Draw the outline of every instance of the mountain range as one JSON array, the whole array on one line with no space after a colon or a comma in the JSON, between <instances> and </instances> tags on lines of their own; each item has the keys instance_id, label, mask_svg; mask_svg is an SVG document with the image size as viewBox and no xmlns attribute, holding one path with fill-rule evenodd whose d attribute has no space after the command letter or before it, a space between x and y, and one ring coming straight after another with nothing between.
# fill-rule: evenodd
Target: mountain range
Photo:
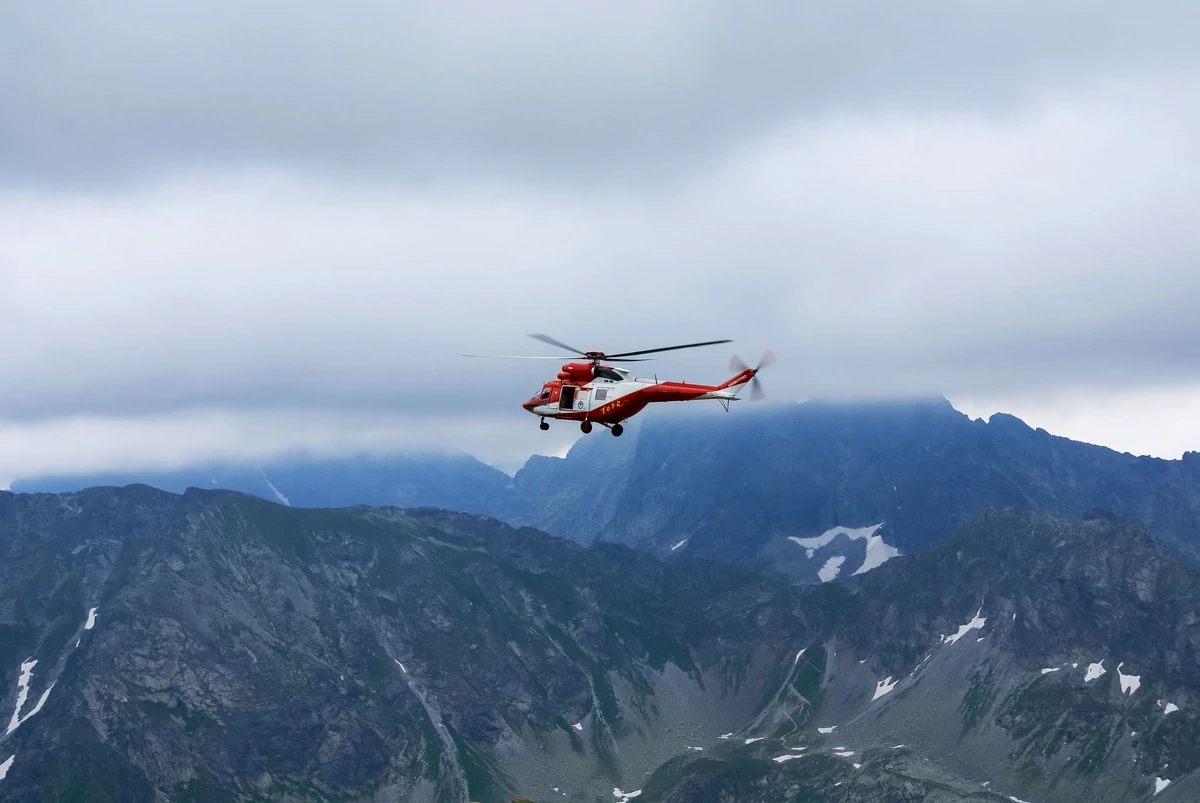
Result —
<instances>
[{"instance_id":1,"label":"mountain range","mask_svg":"<svg viewBox=\"0 0 1200 803\"><path fill-rule=\"evenodd\" d=\"M831 557L844 557L843 572L862 568L871 542L862 532L839 536L822 551L792 540L815 538L839 526L852 530L882 525L875 535L904 554L915 552L944 537L988 507L1019 507L1075 516L1100 508L1144 525L1180 556L1200 561L1200 453L1187 453L1180 461L1138 457L1054 436L1003 413L975 421L942 400L852 404L804 403L755 413L703 418L673 417L644 422L628 439L582 438L564 459L534 456L512 481L519 501L497 512L502 518L585 543L611 540L664 556L689 554L784 570L811 581Z\"/></svg>"},{"instance_id":2,"label":"mountain range","mask_svg":"<svg viewBox=\"0 0 1200 803\"><path fill-rule=\"evenodd\" d=\"M26 479L0 495L0 703L13 709L0 741L0 791L5 799L64 801L587 801L1019 801L1043 803L1200 800L1200 454L1173 461L1137 457L1052 436L1005 415L975 421L938 401L853 405L812 403L714 418L646 418L618 438L583 437L565 458L534 457L512 478L467 457L282 459L263 465L208 465L168 473Z\"/></svg>"},{"instance_id":3,"label":"mountain range","mask_svg":"<svg viewBox=\"0 0 1200 803\"><path fill-rule=\"evenodd\" d=\"M1186 453L1180 461L1135 456L1051 435L1004 413L974 421L942 399L854 404L806 403L718 416L665 416L635 418L621 439L595 434L580 439L564 459L534 455L513 478L468 457L288 459L261 466L206 466L174 472L34 478L14 482L15 491L60 491L137 482L181 493L188 488L231 488L300 507L368 505L430 506L488 515L582 543L616 542L664 557L707 557L787 573L807 583L868 569L894 555L920 551L988 508L1012 506L1076 517L1100 508L1143 525L1179 556L1200 566L1200 453Z\"/></svg>"},{"instance_id":4,"label":"mountain range","mask_svg":"<svg viewBox=\"0 0 1200 803\"><path fill-rule=\"evenodd\" d=\"M468 455L359 455L329 458L295 455L257 463L222 462L201 464L163 471L154 470L41 476L15 479L10 488L16 492L68 492L92 487L143 484L180 494L190 488L235 490L290 506L309 507L344 507L354 505L433 507L464 512L486 512L503 507L511 480L508 476Z\"/></svg>"},{"instance_id":5,"label":"mountain range","mask_svg":"<svg viewBox=\"0 0 1200 803\"><path fill-rule=\"evenodd\" d=\"M658 558L615 544L580 545L481 516L383 507L301 511L239 493L192 490L182 496L133 485L58 495L0 494L0 698L15 708L0 746L5 796L18 800L340 800L405 801L638 800L885 800L1178 801L1194 799L1200 750L1200 589L1196 575L1141 529L1103 514L1076 521L1028 511L989 511L927 550L841 582L804 586L724 562Z\"/></svg>"}]
</instances>

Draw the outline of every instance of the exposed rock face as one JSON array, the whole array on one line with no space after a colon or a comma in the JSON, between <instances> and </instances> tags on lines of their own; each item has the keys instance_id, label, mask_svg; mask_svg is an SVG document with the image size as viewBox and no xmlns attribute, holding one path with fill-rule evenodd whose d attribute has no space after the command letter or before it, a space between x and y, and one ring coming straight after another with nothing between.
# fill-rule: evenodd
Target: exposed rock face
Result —
<instances>
[{"instance_id":1,"label":"exposed rock face","mask_svg":"<svg viewBox=\"0 0 1200 803\"><path fill-rule=\"evenodd\" d=\"M829 747L798 751L782 752L755 746L726 748L711 756L687 758L661 768L648 781L640 799L670 803L772 803L781 800L810 800L834 803L1012 803L1009 796L987 790L978 783L964 780L904 750L881 749L843 757Z\"/></svg>"},{"instance_id":2,"label":"exposed rock face","mask_svg":"<svg viewBox=\"0 0 1200 803\"><path fill-rule=\"evenodd\" d=\"M619 546L593 551L531 531L516 531L492 520L435 511L290 509L239 494L194 491L180 497L137 486L56 496L0 494L0 679L0 698L15 706L22 662L36 660L24 713L52 682L46 706L0 744L16 756L4 790L33 797L146 800L158 797L299 799L464 800L499 800L518 788L608 791L629 775L640 777L692 739L737 729L758 711L762 686L775 677L811 632L793 592L729 566L671 568Z\"/></svg>"},{"instance_id":3,"label":"exposed rock face","mask_svg":"<svg viewBox=\"0 0 1200 803\"><path fill-rule=\"evenodd\" d=\"M812 538L836 527L862 528L884 523L879 535L908 555L944 537L989 507L1024 507L1075 517L1100 508L1141 524L1183 556L1200 561L1200 461L1191 457L1176 461L1137 457L1036 431L1010 415L996 414L989 422L973 421L941 401L842 405L811 403L760 412L743 409L727 416L655 417L652 411L622 439L584 437L564 459L534 458L512 480L520 498L498 511L502 518L586 543L609 540L675 558L702 556L784 570L812 582L831 556L845 556L842 577L860 568L866 543L843 538L811 556L788 537Z\"/></svg>"},{"instance_id":4,"label":"exposed rock face","mask_svg":"<svg viewBox=\"0 0 1200 803\"><path fill-rule=\"evenodd\" d=\"M922 555L896 560L867 575L805 591L806 614L819 628L822 643L804 653L823 669L809 715L799 729L785 719L761 720L746 731L763 740L721 748L717 754L682 758L661 768L648 785L646 800L775 799L782 792L824 800L888 800L991 799L1045 801L1189 801L1195 799L1200 753L1200 638L1200 581L1143 531L1105 516L1077 522L1021 511L988 512Z\"/></svg>"},{"instance_id":5,"label":"exposed rock face","mask_svg":"<svg viewBox=\"0 0 1200 803\"><path fill-rule=\"evenodd\" d=\"M138 486L59 495L0 495L0 701L15 710L16 728L0 736L0 791L16 800L359 800L388 801L613 800L639 790L638 800L996 800L1120 802L1189 800L1200 755L1200 589L1195 576L1142 531L1104 516L1078 522L1018 511L989 512L919 556L896 558L868 574L805 588L722 563L659 560L610 543L591 548L481 518L430 510L296 510L235 493L194 491L178 496ZM1172 781L1156 798L1155 778Z\"/></svg>"},{"instance_id":6,"label":"exposed rock face","mask_svg":"<svg viewBox=\"0 0 1200 803\"><path fill-rule=\"evenodd\" d=\"M989 512L921 556L894 561L866 576L821 588L826 611L808 610L812 618L831 622L841 656L829 669L815 725L838 725L841 738L903 743L932 756L948 756L946 766L968 777L986 778L1022 797L1037 800L1138 800L1153 794L1155 777L1182 779L1200 766L1200 585L1195 574L1166 554L1162 545L1137 528L1102 517L1072 522L1033 512ZM871 680L898 679L894 690L871 702ZM1193 713L1179 718L1185 704ZM871 677L855 680L864 669Z\"/></svg>"}]
</instances>

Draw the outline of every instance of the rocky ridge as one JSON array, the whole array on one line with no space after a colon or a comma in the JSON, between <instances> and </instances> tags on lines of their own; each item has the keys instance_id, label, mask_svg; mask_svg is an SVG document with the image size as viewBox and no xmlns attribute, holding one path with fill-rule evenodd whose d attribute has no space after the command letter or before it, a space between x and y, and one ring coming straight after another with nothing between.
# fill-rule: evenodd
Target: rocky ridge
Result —
<instances>
[{"instance_id":1,"label":"rocky ridge","mask_svg":"<svg viewBox=\"0 0 1200 803\"><path fill-rule=\"evenodd\" d=\"M296 510L235 493L191 491L181 497L137 486L59 495L0 495L0 699L13 707L17 727L0 738L4 794L46 800L361 800L386 801L613 800L615 791L640 791L639 800L773 799L780 791L830 800L988 800L1000 793L1039 803L1066 801L1188 800L1200 760L1200 588L1195 575L1141 529L1102 514L1080 521L1015 510L989 512L919 556L897 558L866 574L803 588L727 564L694 560L660 561L615 544L589 548L484 518L433 510Z\"/></svg>"}]
</instances>

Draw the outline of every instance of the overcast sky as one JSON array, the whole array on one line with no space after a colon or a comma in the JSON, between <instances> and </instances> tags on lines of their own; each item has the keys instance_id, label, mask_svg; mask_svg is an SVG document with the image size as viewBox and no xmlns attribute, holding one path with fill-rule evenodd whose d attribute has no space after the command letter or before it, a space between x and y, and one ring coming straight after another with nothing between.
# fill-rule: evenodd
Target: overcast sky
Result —
<instances>
[{"instance_id":1,"label":"overcast sky","mask_svg":"<svg viewBox=\"0 0 1200 803\"><path fill-rule=\"evenodd\" d=\"M765 379L772 400L942 393L974 417L1005 409L1054 432L1135 452L1177 457L1200 440L1200 3L756 3L386 2L213 4L0 2L0 451L0 481L49 472L177 465L199 459L266 457L284 451L460 449L510 469L532 452L561 453L578 433L562 424L543 434L520 406L557 364L466 360L460 352L553 353L523 334L545 331L577 346L617 351L729 336L737 343L646 362L646 372L689 381L723 380L731 351L750 361L769 345L781 359Z\"/></svg>"}]
</instances>

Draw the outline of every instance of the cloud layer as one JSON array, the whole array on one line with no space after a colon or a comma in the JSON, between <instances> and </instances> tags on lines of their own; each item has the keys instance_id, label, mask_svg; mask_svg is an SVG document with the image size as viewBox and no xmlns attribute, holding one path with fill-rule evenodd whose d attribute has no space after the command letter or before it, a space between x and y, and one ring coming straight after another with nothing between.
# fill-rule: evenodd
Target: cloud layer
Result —
<instances>
[{"instance_id":1,"label":"cloud layer","mask_svg":"<svg viewBox=\"0 0 1200 803\"><path fill-rule=\"evenodd\" d=\"M1190 4L1159 14L1114 9L960 4L922 15L880 7L762 5L752 14L692 3L649 8L531 4L527 8L353 5L328 13L278 7L226 12L78 5L69 13L9 5L0 18L0 116L0 339L9 347L0 367L0 477L27 473L32 462L72 468L71 433L88 442L92 463L180 460L183 453L347 448L364 443L459 446L502 462L546 445L519 406L556 364L469 361L460 352L549 353L522 333L543 330L582 347L619 350L730 336L744 359L771 345L782 361L767 379L773 399L937 393L980 399L1100 397L1128 410L1128 391L1194 400L1200 285L1200 59L1186 46ZM729 349L667 355L644 370L691 381L723 379Z\"/></svg>"},{"instance_id":2,"label":"cloud layer","mask_svg":"<svg viewBox=\"0 0 1200 803\"><path fill-rule=\"evenodd\" d=\"M1194 3L1129 4L1084 2L932 3L917 8L891 3L766 2L740 7L713 0L677 0L652 4L527 1L501 4L480 1L395 3L359 0L308 9L277 1L234 6L116 1L102 4L74 2L6 5L0 12L0 73L6 76L0 108L0 174L19 180L76 183L152 176L168 170L273 164L412 180L531 174L546 182L598 181L608 177L660 179L665 171L697 172L730 147L798 117L907 108L918 112L957 109L1005 113L1046 91L1068 91L1095 80L1157 77L1196 67L1194 34L1200 15Z\"/></svg>"}]
</instances>

